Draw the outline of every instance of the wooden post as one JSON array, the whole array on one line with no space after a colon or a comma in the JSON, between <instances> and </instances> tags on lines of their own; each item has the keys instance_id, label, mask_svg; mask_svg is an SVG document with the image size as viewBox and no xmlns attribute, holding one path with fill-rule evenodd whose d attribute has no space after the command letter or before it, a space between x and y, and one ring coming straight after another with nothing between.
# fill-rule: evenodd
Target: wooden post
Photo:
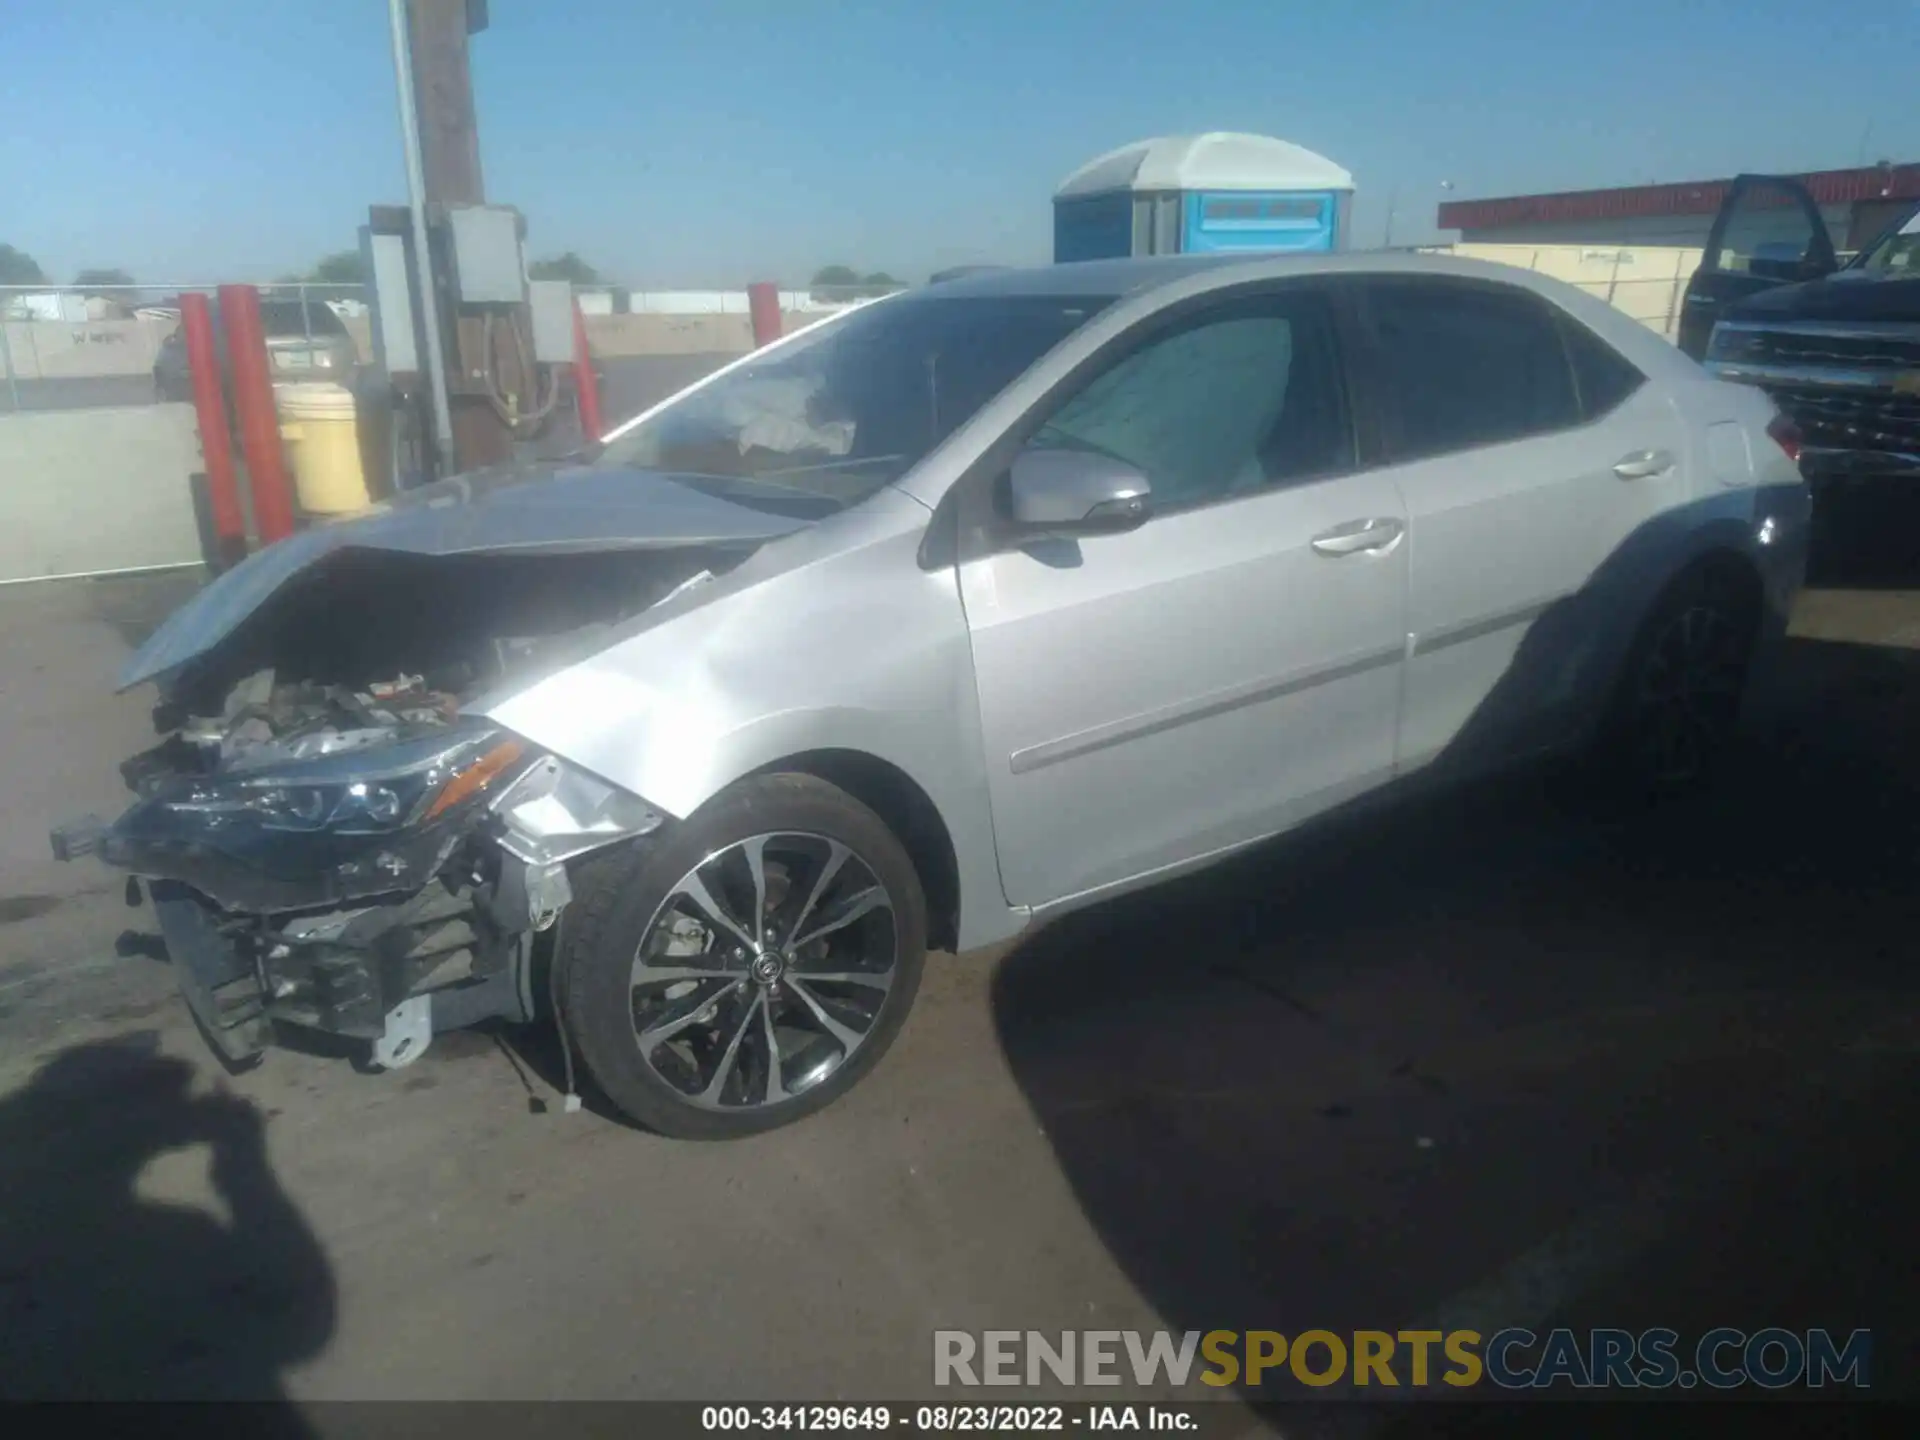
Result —
<instances>
[{"instance_id":1,"label":"wooden post","mask_svg":"<svg viewBox=\"0 0 1920 1440\"><path fill-rule=\"evenodd\" d=\"M466 0L409 0L411 48L425 196L429 207L485 203L469 57L469 40L477 10ZM461 313L448 294L425 298L430 323L439 323L450 342L446 348L456 470L469 470L505 462L513 457L513 434L487 398L482 378L489 368L483 319ZM445 277L451 268L441 263L436 272ZM484 25L484 6L477 9Z\"/></svg>"}]
</instances>

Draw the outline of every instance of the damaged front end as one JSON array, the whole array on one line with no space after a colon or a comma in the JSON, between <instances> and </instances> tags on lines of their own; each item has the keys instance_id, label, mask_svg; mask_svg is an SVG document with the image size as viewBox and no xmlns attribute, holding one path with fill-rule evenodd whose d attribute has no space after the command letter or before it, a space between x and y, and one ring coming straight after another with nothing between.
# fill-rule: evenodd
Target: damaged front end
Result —
<instances>
[{"instance_id":1,"label":"damaged front end","mask_svg":"<svg viewBox=\"0 0 1920 1440\"><path fill-rule=\"evenodd\" d=\"M357 691L308 683L282 684L263 671L237 685L219 717L188 717L166 742L122 767L139 798L112 826L68 827L54 837L57 852L89 853L145 879L183 992L208 1040L228 1062L246 1062L268 1046L277 1022L365 1041L376 1064L395 1068L419 1057L435 1033L492 1017L534 1019L533 945L570 899L566 862L590 850L653 832L663 817L644 803L485 721L460 717L457 696L428 689L417 674Z\"/></svg>"},{"instance_id":2,"label":"damaged front end","mask_svg":"<svg viewBox=\"0 0 1920 1440\"><path fill-rule=\"evenodd\" d=\"M575 469L543 477L477 474L412 492L388 512L301 532L216 578L147 640L121 675L122 688L153 680L161 690L153 718L160 743L121 766L135 803L111 825L91 816L52 832L57 857L93 855L145 881L182 989L208 1039L229 1063L256 1057L283 1023L368 1041L376 1062L395 1067L419 1056L433 1033L493 1016L532 1020L535 943L569 899L566 862L592 850L647 834L663 822L655 808L472 712L498 696L606 646L670 600L738 566L767 541L804 526L809 516L740 506L653 472Z\"/></svg>"}]
</instances>

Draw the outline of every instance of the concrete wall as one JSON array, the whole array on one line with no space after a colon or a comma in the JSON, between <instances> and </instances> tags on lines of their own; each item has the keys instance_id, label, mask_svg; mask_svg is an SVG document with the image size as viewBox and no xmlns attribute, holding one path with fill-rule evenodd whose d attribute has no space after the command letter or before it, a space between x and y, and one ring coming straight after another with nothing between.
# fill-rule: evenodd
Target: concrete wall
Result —
<instances>
[{"instance_id":1,"label":"concrete wall","mask_svg":"<svg viewBox=\"0 0 1920 1440\"><path fill-rule=\"evenodd\" d=\"M0 414L0 582L200 562L201 557L188 477L201 463L192 407L171 404Z\"/></svg>"},{"instance_id":2,"label":"concrete wall","mask_svg":"<svg viewBox=\"0 0 1920 1440\"><path fill-rule=\"evenodd\" d=\"M5 379L10 356L13 377L23 380L145 375L151 371L162 339L176 326L172 320L136 320L68 322L21 321L4 323L5 348L0 350L0 379ZM598 357L729 353L738 355L752 348L751 320L746 313L647 313L584 316L589 348ZM342 318L363 362L372 360L371 321L365 316ZM824 318L829 309L783 311L786 331Z\"/></svg>"},{"instance_id":3,"label":"concrete wall","mask_svg":"<svg viewBox=\"0 0 1920 1440\"><path fill-rule=\"evenodd\" d=\"M129 319L73 322L47 321L11 321L0 324L5 343L0 348L0 377L5 377L10 360L14 377L22 379L50 379L134 375L151 371L162 339L175 327L173 321Z\"/></svg>"},{"instance_id":4,"label":"concrete wall","mask_svg":"<svg viewBox=\"0 0 1920 1440\"><path fill-rule=\"evenodd\" d=\"M742 355L754 347L750 317L744 314L705 314L697 315L629 314L584 317L589 349L597 357L613 358L630 356L728 353ZM824 313L783 312L783 327L785 334L824 318Z\"/></svg>"}]
</instances>

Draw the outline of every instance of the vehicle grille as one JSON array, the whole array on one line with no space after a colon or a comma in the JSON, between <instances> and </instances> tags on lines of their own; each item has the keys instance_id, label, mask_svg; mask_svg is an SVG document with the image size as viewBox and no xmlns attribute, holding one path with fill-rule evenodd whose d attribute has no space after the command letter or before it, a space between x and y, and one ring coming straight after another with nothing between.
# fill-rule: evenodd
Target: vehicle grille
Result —
<instances>
[{"instance_id":1,"label":"vehicle grille","mask_svg":"<svg viewBox=\"0 0 1920 1440\"><path fill-rule=\"evenodd\" d=\"M1801 428L1806 445L1825 448L1920 454L1920 396L1901 395L1888 391L1845 391L1807 387L1769 387L1769 393Z\"/></svg>"},{"instance_id":2,"label":"vehicle grille","mask_svg":"<svg viewBox=\"0 0 1920 1440\"><path fill-rule=\"evenodd\" d=\"M1857 332L1829 334L1805 331L1742 330L1729 333L1725 350L1716 357L1750 363L1790 366L1819 366L1853 368L1920 368L1920 332L1879 335Z\"/></svg>"}]
</instances>

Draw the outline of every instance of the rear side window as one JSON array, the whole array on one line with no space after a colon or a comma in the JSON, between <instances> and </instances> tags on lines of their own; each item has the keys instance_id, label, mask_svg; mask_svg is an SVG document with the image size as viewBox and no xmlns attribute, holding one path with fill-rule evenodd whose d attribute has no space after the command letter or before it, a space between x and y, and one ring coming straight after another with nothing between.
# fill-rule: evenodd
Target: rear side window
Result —
<instances>
[{"instance_id":1,"label":"rear side window","mask_svg":"<svg viewBox=\"0 0 1920 1440\"><path fill-rule=\"evenodd\" d=\"M1636 366L1579 322L1563 314L1558 317L1570 360L1583 416L1589 420L1603 416L1619 406L1645 383L1646 377Z\"/></svg>"},{"instance_id":2,"label":"rear side window","mask_svg":"<svg viewBox=\"0 0 1920 1440\"><path fill-rule=\"evenodd\" d=\"M1582 416L1567 353L1550 309L1532 295L1497 285L1418 278L1373 280L1366 287L1366 311L1374 352L1374 367L1396 459L1405 461L1503 442L1579 425Z\"/></svg>"}]
</instances>

